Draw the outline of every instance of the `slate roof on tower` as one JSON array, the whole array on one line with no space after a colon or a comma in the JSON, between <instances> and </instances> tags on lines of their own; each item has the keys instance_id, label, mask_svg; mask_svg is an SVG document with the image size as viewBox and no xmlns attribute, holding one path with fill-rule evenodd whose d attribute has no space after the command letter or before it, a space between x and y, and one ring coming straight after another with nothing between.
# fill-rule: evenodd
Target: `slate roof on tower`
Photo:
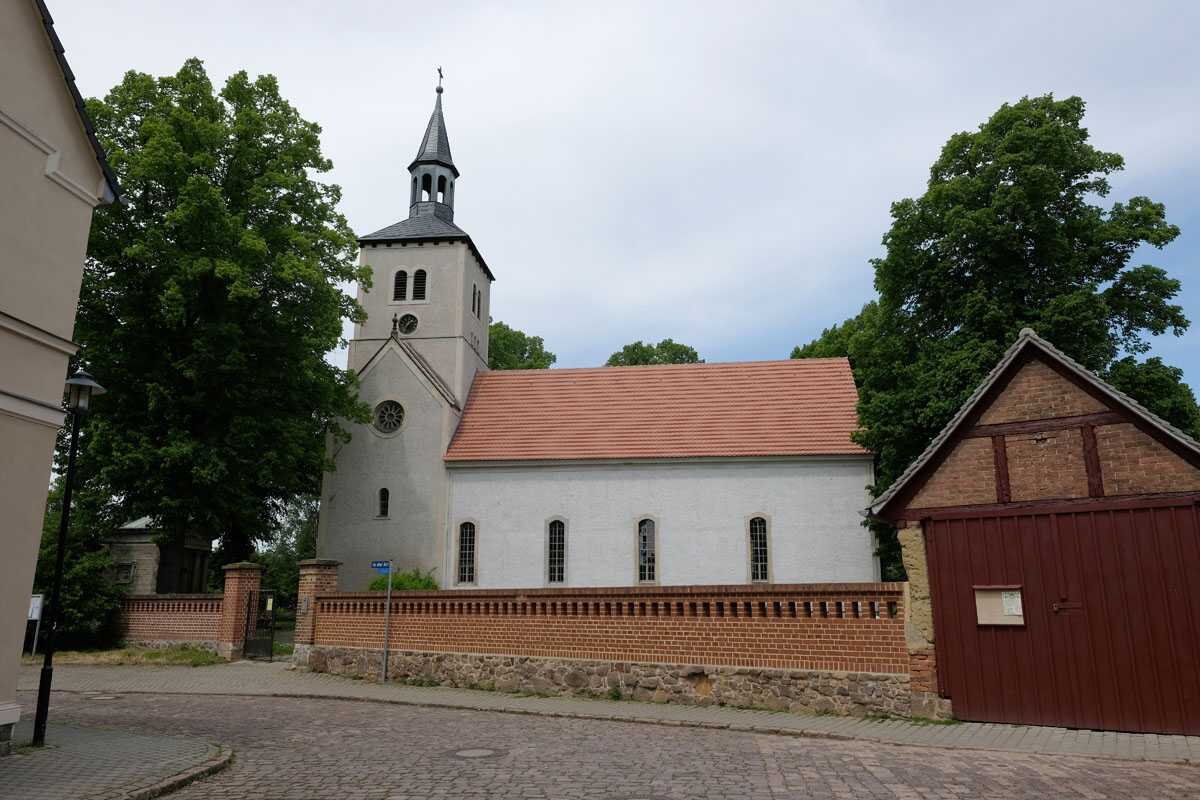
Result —
<instances>
[{"instance_id":1,"label":"slate roof on tower","mask_svg":"<svg viewBox=\"0 0 1200 800\"><path fill-rule=\"evenodd\" d=\"M858 397L848 361L843 358L780 361L577 369L490 371L476 376L459 426L444 458L449 463L567 460L662 459L717 457L827 456L864 456L868 452L850 439L858 424L856 409Z\"/></svg>"},{"instance_id":2,"label":"slate roof on tower","mask_svg":"<svg viewBox=\"0 0 1200 800\"><path fill-rule=\"evenodd\" d=\"M453 162L443 115L441 101L442 89L439 85L434 110L428 123L425 134L416 156L409 168L422 163L436 163L441 164L453 170L456 177L459 173Z\"/></svg>"}]
</instances>

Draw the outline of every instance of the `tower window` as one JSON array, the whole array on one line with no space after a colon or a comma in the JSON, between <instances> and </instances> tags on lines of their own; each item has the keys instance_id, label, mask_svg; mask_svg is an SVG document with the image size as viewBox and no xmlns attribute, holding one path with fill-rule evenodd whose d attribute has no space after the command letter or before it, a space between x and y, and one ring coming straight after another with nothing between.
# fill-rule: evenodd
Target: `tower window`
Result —
<instances>
[{"instance_id":1,"label":"tower window","mask_svg":"<svg viewBox=\"0 0 1200 800\"><path fill-rule=\"evenodd\" d=\"M425 270L421 269L415 271L413 275L412 298L415 301L426 299L427 280L427 274Z\"/></svg>"},{"instance_id":2,"label":"tower window","mask_svg":"<svg viewBox=\"0 0 1200 800\"><path fill-rule=\"evenodd\" d=\"M565 555L566 543L565 538L566 532L565 523L558 519L549 521L547 532L547 583L562 583L565 579Z\"/></svg>"},{"instance_id":3,"label":"tower window","mask_svg":"<svg viewBox=\"0 0 1200 800\"><path fill-rule=\"evenodd\" d=\"M749 522L750 568L751 580L757 582L769 581L768 527L766 519L762 517L754 517Z\"/></svg>"},{"instance_id":4,"label":"tower window","mask_svg":"<svg viewBox=\"0 0 1200 800\"><path fill-rule=\"evenodd\" d=\"M439 176L437 184L438 188L437 197L437 202L442 203L446 202L447 181L445 176Z\"/></svg>"},{"instance_id":5,"label":"tower window","mask_svg":"<svg viewBox=\"0 0 1200 800\"><path fill-rule=\"evenodd\" d=\"M410 205L417 202L418 198L418 179L414 176L412 180L412 188L410 198Z\"/></svg>"},{"instance_id":6,"label":"tower window","mask_svg":"<svg viewBox=\"0 0 1200 800\"><path fill-rule=\"evenodd\" d=\"M472 313L478 317L478 292L477 285L473 284L472 289Z\"/></svg>"},{"instance_id":7,"label":"tower window","mask_svg":"<svg viewBox=\"0 0 1200 800\"><path fill-rule=\"evenodd\" d=\"M392 434L400 430L404 419L404 409L401 404L393 400L385 400L377 405L374 412L373 426L382 434Z\"/></svg>"},{"instance_id":8,"label":"tower window","mask_svg":"<svg viewBox=\"0 0 1200 800\"><path fill-rule=\"evenodd\" d=\"M422 176L421 183L421 187L422 191L421 196L422 201L427 201L431 200L433 188L432 176L427 173Z\"/></svg>"},{"instance_id":9,"label":"tower window","mask_svg":"<svg viewBox=\"0 0 1200 800\"><path fill-rule=\"evenodd\" d=\"M476 548L476 525L471 522L460 523L458 545L458 583L474 583L476 578L475 558Z\"/></svg>"},{"instance_id":10,"label":"tower window","mask_svg":"<svg viewBox=\"0 0 1200 800\"><path fill-rule=\"evenodd\" d=\"M389 514L389 504L390 494L388 488L380 488L378 494L378 517L387 517Z\"/></svg>"},{"instance_id":11,"label":"tower window","mask_svg":"<svg viewBox=\"0 0 1200 800\"><path fill-rule=\"evenodd\" d=\"M638 526L638 582L654 582L656 578L656 533L654 520L647 518L639 521Z\"/></svg>"},{"instance_id":12,"label":"tower window","mask_svg":"<svg viewBox=\"0 0 1200 800\"><path fill-rule=\"evenodd\" d=\"M394 275L393 294L393 301L403 301L407 299L407 283L408 275L405 270L400 270Z\"/></svg>"}]
</instances>

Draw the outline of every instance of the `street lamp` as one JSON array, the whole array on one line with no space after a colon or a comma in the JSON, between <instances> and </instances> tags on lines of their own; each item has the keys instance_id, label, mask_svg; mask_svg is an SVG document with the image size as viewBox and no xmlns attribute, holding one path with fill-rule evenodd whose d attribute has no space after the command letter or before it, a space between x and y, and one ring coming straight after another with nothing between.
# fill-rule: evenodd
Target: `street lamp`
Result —
<instances>
[{"instance_id":1,"label":"street lamp","mask_svg":"<svg viewBox=\"0 0 1200 800\"><path fill-rule=\"evenodd\" d=\"M38 692L32 744L39 747L44 744L53 669L53 659L57 630L61 614L61 587L69 522L79 434L81 420L87 414L92 396L102 394L106 391L86 371L79 369L66 381L67 405L72 417L68 461L62 501L62 507L49 611L49 623Z\"/></svg>"}]
</instances>

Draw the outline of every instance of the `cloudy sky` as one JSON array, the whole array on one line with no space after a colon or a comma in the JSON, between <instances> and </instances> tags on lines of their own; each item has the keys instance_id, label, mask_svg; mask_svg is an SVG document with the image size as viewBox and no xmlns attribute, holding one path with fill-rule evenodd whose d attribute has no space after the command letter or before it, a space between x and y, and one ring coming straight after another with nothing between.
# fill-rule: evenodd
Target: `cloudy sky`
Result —
<instances>
[{"instance_id":1,"label":"cloudy sky","mask_svg":"<svg viewBox=\"0 0 1200 800\"><path fill-rule=\"evenodd\" d=\"M324 129L323 144L344 194L343 210L355 231L365 234L407 216L407 165L415 152L433 104L436 64L446 69L445 114L455 160L463 174L456 195L456 221L471 234L497 276L492 303L494 318L544 337L561 366L595 365L628 341L669 337L694 345L709 361L781 358L873 297L869 259L879 254L892 200L921 193L931 163L950 134L977 126L1003 102L1046 92L1084 97L1094 144L1127 157L1111 199L1143 194L1163 202L1184 234L1166 249L1138 255L1184 281L1183 306L1197 326L1184 337L1160 337L1154 349L1200 385L1200 107L1200 3L813 3L416 3L357 0L208 0L203 3L147 3L142 0L51 0L51 9L84 95L102 95L127 69L170 74L189 56L202 57L216 82L238 69L278 75L284 95Z\"/></svg>"}]
</instances>

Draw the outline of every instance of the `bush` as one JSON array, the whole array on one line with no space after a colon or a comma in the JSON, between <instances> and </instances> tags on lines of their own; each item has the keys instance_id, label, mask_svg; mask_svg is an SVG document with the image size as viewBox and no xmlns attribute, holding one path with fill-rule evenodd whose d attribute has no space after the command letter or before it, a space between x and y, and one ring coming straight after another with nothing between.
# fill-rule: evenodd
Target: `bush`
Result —
<instances>
[{"instance_id":1,"label":"bush","mask_svg":"<svg viewBox=\"0 0 1200 800\"><path fill-rule=\"evenodd\" d=\"M422 591L437 590L439 586L431 571L425 572L419 569L415 569L405 572L392 572L392 591ZM371 581L368 588L369 591L387 591L387 576L381 575Z\"/></svg>"},{"instance_id":2,"label":"bush","mask_svg":"<svg viewBox=\"0 0 1200 800\"><path fill-rule=\"evenodd\" d=\"M112 582L112 559L100 536L99 527L90 516L79 495L67 539L62 584L60 625L56 645L61 649L100 647L113 645L118 637L117 623L124 588ZM62 481L60 477L50 489L34 583L34 592L44 594L47 613L58 545L58 533L62 507ZM43 650L48 629L47 619L43 621L38 651Z\"/></svg>"}]
</instances>

